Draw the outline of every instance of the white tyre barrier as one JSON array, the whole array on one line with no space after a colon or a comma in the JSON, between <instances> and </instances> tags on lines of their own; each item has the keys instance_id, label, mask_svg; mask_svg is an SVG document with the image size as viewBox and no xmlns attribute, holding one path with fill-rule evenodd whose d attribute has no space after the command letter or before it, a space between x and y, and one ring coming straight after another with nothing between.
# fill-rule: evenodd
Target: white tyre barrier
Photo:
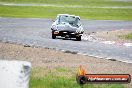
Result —
<instances>
[{"instance_id":1,"label":"white tyre barrier","mask_svg":"<svg viewBox=\"0 0 132 88\"><path fill-rule=\"evenodd\" d=\"M0 60L0 88L28 88L29 86L29 76L30 72L31 64L30 62L22 61L14 61Z\"/></svg>"}]
</instances>

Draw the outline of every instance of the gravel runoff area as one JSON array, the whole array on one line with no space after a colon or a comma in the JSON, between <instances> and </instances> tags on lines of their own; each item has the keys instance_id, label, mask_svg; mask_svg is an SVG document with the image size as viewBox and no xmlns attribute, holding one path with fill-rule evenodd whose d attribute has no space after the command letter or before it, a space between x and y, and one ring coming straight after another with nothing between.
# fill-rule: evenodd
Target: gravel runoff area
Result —
<instances>
[{"instance_id":1,"label":"gravel runoff area","mask_svg":"<svg viewBox=\"0 0 132 88\"><path fill-rule=\"evenodd\" d=\"M32 63L32 67L42 67L50 69L55 69L53 68L61 67L73 69L77 69L79 65L82 65L88 74L107 74L128 74L132 75L132 64L125 63L117 61L108 60L104 59L100 59L92 57L76 54L75 53L65 52L55 50L47 48L33 47L32 47L25 45L20 45L5 43L0 42L0 59L5 60L23 60L30 61ZM132 86L132 82L129 84L124 84L127 88L131 88Z\"/></svg>"},{"instance_id":2,"label":"gravel runoff area","mask_svg":"<svg viewBox=\"0 0 132 88\"><path fill-rule=\"evenodd\" d=\"M132 33L132 29L127 30L127 29L122 30L124 29L120 30L116 30L106 31L96 32L95 35L96 37L102 39L106 41L110 41L123 42L127 42L132 43L132 40L128 40L118 37L121 36L126 35Z\"/></svg>"}]
</instances>

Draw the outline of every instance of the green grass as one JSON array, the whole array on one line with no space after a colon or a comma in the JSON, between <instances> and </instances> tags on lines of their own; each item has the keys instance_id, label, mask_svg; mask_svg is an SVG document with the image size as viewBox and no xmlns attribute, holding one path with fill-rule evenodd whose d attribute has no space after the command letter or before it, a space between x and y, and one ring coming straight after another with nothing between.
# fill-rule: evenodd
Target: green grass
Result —
<instances>
[{"instance_id":1,"label":"green grass","mask_svg":"<svg viewBox=\"0 0 132 88\"><path fill-rule=\"evenodd\" d=\"M107 7L120 6L132 6L132 2L121 2L109 0L0 0L0 2L17 3L32 3L49 4L63 6L87 6L78 8L80 7L75 8L71 7L61 7L63 8L58 7L54 7L48 6L44 7L40 6L27 6L29 7L23 6L8 6L0 5L0 16L3 17L14 17L31 18L55 18L57 14L64 13L79 15L81 18L86 19L90 19L107 20L132 20L132 8L101 8L99 7L109 6Z\"/></svg>"},{"instance_id":2,"label":"green grass","mask_svg":"<svg viewBox=\"0 0 132 88\"><path fill-rule=\"evenodd\" d=\"M126 35L120 36L119 37L119 38L128 40L132 40L132 33Z\"/></svg>"},{"instance_id":3,"label":"green grass","mask_svg":"<svg viewBox=\"0 0 132 88\"><path fill-rule=\"evenodd\" d=\"M75 69L72 70L67 68L57 68L53 70L49 69L39 68L33 68L31 72L29 87L30 86L29 88L80 88L80 85L77 84L75 79L76 75ZM82 87L84 88L125 88L120 84L87 84Z\"/></svg>"},{"instance_id":4,"label":"green grass","mask_svg":"<svg viewBox=\"0 0 132 88\"><path fill-rule=\"evenodd\" d=\"M0 6L0 13L1 11L0 16L3 17L14 17L31 18L55 18L57 14L64 13L79 15L81 18L86 19L90 19L107 20L132 20L132 9L117 9L101 8L77 8L79 9L73 8L67 8L51 7L25 7L9 6Z\"/></svg>"},{"instance_id":5,"label":"green grass","mask_svg":"<svg viewBox=\"0 0 132 88\"><path fill-rule=\"evenodd\" d=\"M129 34L124 37L127 39L131 39L132 41L132 33Z\"/></svg>"}]
</instances>

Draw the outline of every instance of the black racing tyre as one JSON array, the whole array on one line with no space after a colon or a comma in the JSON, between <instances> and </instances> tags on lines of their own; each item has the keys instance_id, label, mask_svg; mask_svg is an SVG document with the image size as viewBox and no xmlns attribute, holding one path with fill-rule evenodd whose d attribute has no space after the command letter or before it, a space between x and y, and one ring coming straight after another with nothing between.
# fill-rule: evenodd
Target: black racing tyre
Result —
<instances>
[{"instance_id":1,"label":"black racing tyre","mask_svg":"<svg viewBox=\"0 0 132 88\"><path fill-rule=\"evenodd\" d=\"M77 41L81 41L81 36L77 36L76 39Z\"/></svg>"},{"instance_id":2,"label":"black racing tyre","mask_svg":"<svg viewBox=\"0 0 132 88\"><path fill-rule=\"evenodd\" d=\"M52 31L52 39L55 39L56 37L56 35L54 35L54 31Z\"/></svg>"},{"instance_id":3,"label":"black racing tyre","mask_svg":"<svg viewBox=\"0 0 132 88\"><path fill-rule=\"evenodd\" d=\"M87 80L88 79L84 76L77 76L76 79L77 83L81 85L86 84Z\"/></svg>"}]
</instances>

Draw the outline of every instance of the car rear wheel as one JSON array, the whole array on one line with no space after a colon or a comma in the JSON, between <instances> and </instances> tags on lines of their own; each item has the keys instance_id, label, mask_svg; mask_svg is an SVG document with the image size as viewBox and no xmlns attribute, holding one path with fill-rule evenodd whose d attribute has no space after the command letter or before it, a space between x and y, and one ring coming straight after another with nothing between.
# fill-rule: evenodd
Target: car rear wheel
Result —
<instances>
[{"instance_id":1,"label":"car rear wheel","mask_svg":"<svg viewBox=\"0 0 132 88\"><path fill-rule=\"evenodd\" d=\"M77 41L81 41L81 36L77 36L76 39Z\"/></svg>"},{"instance_id":2,"label":"car rear wheel","mask_svg":"<svg viewBox=\"0 0 132 88\"><path fill-rule=\"evenodd\" d=\"M54 31L52 31L52 39L55 39L56 38L56 34L55 36Z\"/></svg>"}]
</instances>

